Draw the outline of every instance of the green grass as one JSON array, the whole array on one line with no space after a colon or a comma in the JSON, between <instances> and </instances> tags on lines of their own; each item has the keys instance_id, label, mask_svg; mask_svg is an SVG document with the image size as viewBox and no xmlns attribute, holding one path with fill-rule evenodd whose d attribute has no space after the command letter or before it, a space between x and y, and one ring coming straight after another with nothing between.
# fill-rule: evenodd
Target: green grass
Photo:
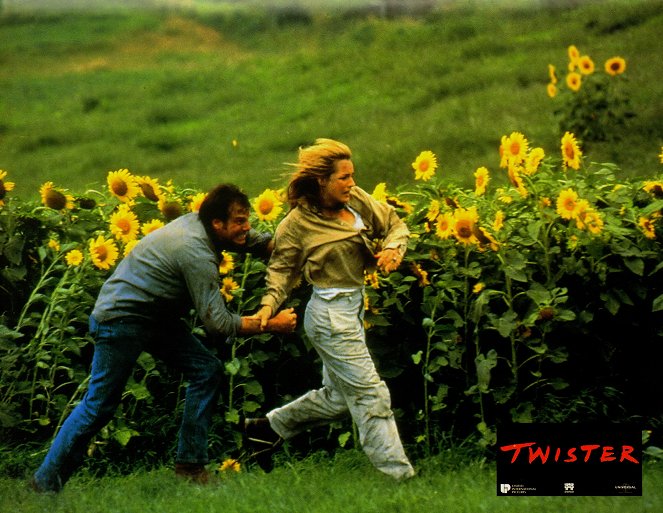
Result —
<instances>
[{"instance_id":1,"label":"green grass","mask_svg":"<svg viewBox=\"0 0 663 513\"><path fill-rule=\"evenodd\" d=\"M76 475L59 495L37 495L29 490L24 481L0 478L0 510L27 513L47 511L51 513L136 513L153 512L166 513L224 511L258 513L347 513L436 512L473 513L482 512L560 512L597 513L618 511L622 513L655 513L663 508L663 466L650 464L644 466L643 497L497 497L494 466L478 462L461 464L441 458L426 460L418 464L419 476L405 483L397 483L378 474L367 462L363 454L355 451L341 451L332 460L315 455L300 461L282 462L270 475L257 470L226 476L215 486L202 487L181 482L175 478L171 470L164 468L152 471L140 471L127 476L110 476L98 478Z\"/></svg>"},{"instance_id":2,"label":"green grass","mask_svg":"<svg viewBox=\"0 0 663 513\"><path fill-rule=\"evenodd\" d=\"M221 181L236 181L252 195L283 183L284 163L295 159L297 147L323 135L344 140L354 149L359 182L367 189L384 180L392 187L413 179L410 164L421 150L430 149L438 155L442 173L456 181L468 183L475 168L484 165L497 172L499 137L517 129L552 155L558 151L560 134L553 114L554 104L545 94L548 62L565 67L567 45L575 44L601 65L606 58L619 54L627 59L628 91L635 116L619 144L595 144L585 150L590 160L616 162L627 176L653 176L661 171L658 157L663 139L661 102L663 66L654 41L663 25L660 1L591 2L574 9L499 8L504 4L460 2L425 17L391 19L351 17L314 10L308 19L284 21L271 11L215 9L200 1L201 8L168 11L114 10L0 15L0 166L17 185L11 195L36 199L39 186L48 179L76 193L103 185L108 171L126 167L135 174L175 180L179 185L205 189Z\"/></svg>"}]
</instances>

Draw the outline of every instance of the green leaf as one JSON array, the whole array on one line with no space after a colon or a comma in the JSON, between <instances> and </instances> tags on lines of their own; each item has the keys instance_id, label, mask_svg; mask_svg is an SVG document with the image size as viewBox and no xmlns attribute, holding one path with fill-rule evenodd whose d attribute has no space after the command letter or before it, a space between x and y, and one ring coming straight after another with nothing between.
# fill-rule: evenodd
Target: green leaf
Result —
<instances>
[{"instance_id":1,"label":"green leaf","mask_svg":"<svg viewBox=\"0 0 663 513\"><path fill-rule=\"evenodd\" d=\"M351 436L351 432L347 432L340 434L338 437L338 442L340 447L345 447Z\"/></svg>"},{"instance_id":2,"label":"green leaf","mask_svg":"<svg viewBox=\"0 0 663 513\"><path fill-rule=\"evenodd\" d=\"M230 361L225 363L225 368L228 373L232 376L234 376L238 374L241 367L241 363L239 359L238 358L234 358L234 359Z\"/></svg>"},{"instance_id":3,"label":"green leaf","mask_svg":"<svg viewBox=\"0 0 663 513\"><path fill-rule=\"evenodd\" d=\"M420 364L421 362L423 351L421 350L416 353L412 355L411 356L413 363L416 365Z\"/></svg>"},{"instance_id":4,"label":"green leaf","mask_svg":"<svg viewBox=\"0 0 663 513\"><path fill-rule=\"evenodd\" d=\"M654 300L652 306L652 312L657 312L663 310L663 293L656 298Z\"/></svg>"},{"instance_id":5,"label":"green leaf","mask_svg":"<svg viewBox=\"0 0 663 513\"><path fill-rule=\"evenodd\" d=\"M627 268L628 268L635 274L639 276L643 276L645 266L644 261L640 258L623 258L624 262Z\"/></svg>"}]
</instances>

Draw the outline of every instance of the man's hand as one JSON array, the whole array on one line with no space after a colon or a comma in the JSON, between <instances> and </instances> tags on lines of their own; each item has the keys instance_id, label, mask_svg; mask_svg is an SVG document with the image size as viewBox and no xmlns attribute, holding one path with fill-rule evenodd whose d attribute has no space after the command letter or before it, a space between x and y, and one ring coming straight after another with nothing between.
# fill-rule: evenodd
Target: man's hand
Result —
<instances>
[{"instance_id":1,"label":"man's hand","mask_svg":"<svg viewBox=\"0 0 663 513\"><path fill-rule=\"evenodd\" d=\"M263 305L252 317L256 318L260 320L260 329L263 330L266 328L268 321L272 316L272 308L267 305Z\"/></svg>"},{"instance_id":2,"label":"man's hand","mask_svg":"<svg viewBox=\"0 0 663 513\"><path fill-rule=\"evenodd\" d=\"M282 310L269 320L266 325L267 330L272 332L284 334L291 333L295 330L297 322L297 316L294 312L294 308L288 308ZM265 308L264 306L261 311ZM267 307L271 310L271 308Z\"/></svg>"},{"instance_id":3,"label":"man's hand","mask_svg":"<svg viewBox=\"0 0 663 513\"><path fill-rule=\"evenodd\" d=\"M377 267L383 272L387 274L397 269L400 264L402 259L400 253L398 249L385 249L374 255L377 260Z\"/></svg>"}]
</instances>

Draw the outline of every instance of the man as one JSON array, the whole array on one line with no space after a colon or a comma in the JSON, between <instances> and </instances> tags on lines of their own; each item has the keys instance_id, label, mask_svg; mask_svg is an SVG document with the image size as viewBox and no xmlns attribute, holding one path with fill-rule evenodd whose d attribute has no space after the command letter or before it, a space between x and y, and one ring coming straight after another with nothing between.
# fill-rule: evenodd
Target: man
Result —
<instances>
[{"instance_id":1,"label":"man","mask_svg":"<svg viewBox=\"0 0 663 513\"><path fill-rule=\"evenodd\" d=\"M32 478L31 485L37 491L59 491L81 463L91 439L113 416L136 361L142 351L147 351L182 373L188 384L176 458L176 475L204 483L208 477L205 465L208 461L208 431L218 396L224 366L191 332L181 317L194 307L209 334L229 337L266 331L288 333L294 330L297 318L292 309L281 310L264 328L256 317L241 317L228 311L219 289L219 259L221 250L246 251L268 258L273 246L270 234L259 234L251 229L249 222L250 205L247 196L235 186L222 184L210 191L197 213L186 214L143 238L123 260L102 287L90 318L90 331L96 342L87 394L65 421L42 464Z\"/></svg>"}]
</instances>

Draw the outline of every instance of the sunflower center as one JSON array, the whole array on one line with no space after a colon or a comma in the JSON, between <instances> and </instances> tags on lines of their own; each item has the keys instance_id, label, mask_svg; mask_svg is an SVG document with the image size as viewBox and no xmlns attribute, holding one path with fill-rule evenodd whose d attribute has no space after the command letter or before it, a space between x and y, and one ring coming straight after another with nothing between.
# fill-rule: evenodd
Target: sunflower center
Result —
<instances>
[{"instance_id":1,"label":"sunflower center","mask_svg":"<svg viewBox=\"0 0 663 513\"><path fill-rule=\"evenodd\" d=\"M260 212L264 215L268 214L273 210L274 206L274 202L270 199L264 198L259 203L259 208Z\"/></svg>"},{"instance_id":2,"label":"sunflower center","mask_svg":"<svg viewBox=\"0 0 663 513\"><path fill-rule=\"evenodd\" d=\"M512 155L518 155L520 154L520 150L521 148L520 143L516 142L512 142L510 147L510 151Z\"/></svg>"},{"instance_id":3,"label":"sunflower center","mask_svg":"<svg viewBox=\"0 0 663 513\"><path fill-rule=\"evenodd\" d=\"M575 155L575 153L572 145L568 144L565 147L565 154L568 159L573 159Z\"/></svg>"},{"instance_id":4,"label":"sunflower center","mask_svg":"<svg viewBox=\"0 0 663 513\"><path fill-rule=\"evenodd\" d=\"M419 163L419 168L421 172L425 172L429 169L430 165L430 162L426 160L424 160Z\"/></svg>"},{"instance_id":5,"label":"sunflower center","mask_svg":"<svg viewBox=\"0 0 663 513\"><path fill-rule=\"evenodd\" d=\"M118 219L117 225L120 229L124 235L130 232L131 228L131 224L128 219L124 218L119 220Z\"/></svg>"},{"instance_id":6,"label":"sunflower center","mask_svg":"<svg viewBox=\"0 0 663 513\"><path fill-rule=\"evenodd\" d=\"M456 230L459 237L465 239L469 239L472 235L472 229L469 223L465 222L457 226L457 230Z\"/></svg>"},{"instance_id":7,"label":"sunflower center","mask_svg":"<svg viewBox=\"0 0 663 513\"><path fill-rule=\"evenodd\" d=\"M114 194L118 196L123 196L127 194L128 190L128 185L125 181L121 180L116 180L112 183L111 188Z\"/></svg>"},{"instance_id":8,"label":"sunflower center","mask_svg":"<svg viewBox=\"0 0 663 513\"><path fill-rule=\"evenodd\" d=\"M147 183L141 183L140 185L143 195L148 199L155 202L159 200L159 199L152 185Z\"/></svg>"},{"instance_id":9,"label":"sunflower center","mask_svg":"<svg viewBox=\"0 0 663 513\"><path fill-rule=\"evenodd\" d=\"M48 207L56 210L60 210L65 209L67 201L65 195L58 191L53 189L49 189L45 195L45 202Z\"/></svg>"},{"instance_id":10,"label":"sunflower center","mask_svg":"<svg viewBox=\"0 0 663 513\"><path fill-rule=\"evenodd\" d=\"M108 252L107 247L103 245L98 247L94 250L98 258L101 262L104 262L108 257Z\"/></svg>"},{"instance_id":11,"label":"sunflower center","mask_svg":"<svg viewBox=\"0 0 663 513\"><path fill-rule=\"evenodd\" d=\"M573 211L575 208L575 204L574 200L569 198L564 203L564 208L569 211Z\"/></svg>"}]
</instances>

